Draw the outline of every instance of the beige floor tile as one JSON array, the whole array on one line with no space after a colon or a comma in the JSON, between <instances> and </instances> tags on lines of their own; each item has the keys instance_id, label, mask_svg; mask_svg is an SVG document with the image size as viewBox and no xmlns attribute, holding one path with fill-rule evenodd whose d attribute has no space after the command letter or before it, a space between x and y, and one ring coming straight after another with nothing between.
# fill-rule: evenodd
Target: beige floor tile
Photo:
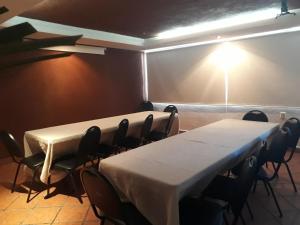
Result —
<instances>
[{"instance_id":1,"label":"beige floor tile","mask_svg":"<svg viewBox=\"0 0 300 225\"><path fill-rule=\"evenodd\" d=\"M79 198L77 198L73 196L69 196L64 206L69 207L87 206L91 205L90 204L88 198L84 196L82 198L83 203L80 203L78 199Z\"/></svg>"},{"instance_id":2,"label":"beige floor tile","mask_svg":"<svg viewBox=\"0 0 300 225\"><path fill-rule=\"evenodd\" d=\"M27 193L21 193L23 194L19 194L18 198L7 208L10 209L31 209L35 207L39 201L39 200L43 199L43 197L40 192L39 196L38 194L36 197L34 193L33 195L32 193L30 202L27 203ZM33 199L31 198L34 197Z\"/></svg>"},{"instance_id":3,"label":"beige floor tile","mask_svg":"<svg viewBox=\"0 0 300 225\"><path fill-rule=\"evenodd\" d=\"M0 214L0 225L16 225L22 223L27 218L30 213L30 210L26 209L21 209L17 210L6 210Z\"/></svg>"},{"instance_id":4,"label":"beige floor tile","mask_svg":"<svg viewBox=\"0 0 300 225\"><path fill-rule=\"evenodd\" d=\"M63 205L67 202L68 196L59 194L57 195L56 195L47 199L41 198L43 199L40 199L36 206L37 207L58 207L65 206Z\"/></svg>"},{"instance_id":5,"label":"beige floor tile","mask_svg":"<svg viewBox=\"0 0 300 225\"><path fill-rule=\"evenodd\" d=\"M55 222L51 225L82 225L82 222L65 222L61 223L59 222L57 223ZM99 225L98 223L97 225Z\"/></svg>"},{"instance_id":6,"label":"beige floor tile","mask_svg":"<svg viewBox=\"0 0 300 225\"><path fill-rule=\"evenodd\" d=\"M8 192L10 193L2 193L0 197L1 201L0 202L0 209L5 209L9 207L19 196L19 194L15 192L16 193L12 193Z\"/></svg>"},{"instance_id":7,"label":"beige floor tile","mask_svg":"<svg viewBox=\"0 0 300 225\"><path fill-rule=\"evenodd\" d=\"M86 215L88 209L89 208L85 206L79 207L66 207L66 206L62 208L55 220L56 223L61 222L79 222L83 221Z\"/></svg>"},{"instance_id":8,"label":"beige floor tile","mask_svg":"<svg viewBox=\"0 0 300 225\"><path fill-rule=\"evenodd\" d=\"M59 207L52 207L50 208L38 208L32 209L30 214L26 219L24 222L24 224L29 224L48 223L52 223L57 215L60 209Z\"/></svg>"}]
</instances>

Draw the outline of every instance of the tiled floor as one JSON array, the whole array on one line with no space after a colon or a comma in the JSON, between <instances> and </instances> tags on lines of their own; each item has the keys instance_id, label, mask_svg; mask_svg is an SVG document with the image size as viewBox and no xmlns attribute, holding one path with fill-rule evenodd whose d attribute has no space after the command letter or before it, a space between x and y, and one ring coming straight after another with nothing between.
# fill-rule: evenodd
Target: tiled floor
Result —
<instances>
[{"instance_id":1,"label":"tiled floor","mask_svg":"<svg viewBox=\"0 0 300 225\"><path fill-rule=\"evenodd\" d=\"M12 163L5 163L0 166L0 225L23 225L31 224L38 225L42 224L47 225L95 225L100 223L93 214L89 205L87 197L83 197L83 205L77 199L65 191L66 187L70 187L68 183L63 183L57 186L51 188L51 193L56 194L48 199L43 199L47 192L40 187L36 187L41 191L30 203L26 203L27 191L27 182L21 177L28 177L28 175L20 173L19 185L15 193L10 192L11 183L15 173L16 165ZM250 193L249 201L255 217L252 222L246 209L243 212L244 216L247 221L247 225L300 225L300 193L296 193L292 189L286 169L282 166L279 178L273 182L273 186L278 197L279 202L283 212L284 216L279 218L278 213L272 198L267 196L266 191L260 183L255 194ZM299 192L300 192L300 153L296 153L293 159L290 163Z\"/></svg>"}]
</instances>

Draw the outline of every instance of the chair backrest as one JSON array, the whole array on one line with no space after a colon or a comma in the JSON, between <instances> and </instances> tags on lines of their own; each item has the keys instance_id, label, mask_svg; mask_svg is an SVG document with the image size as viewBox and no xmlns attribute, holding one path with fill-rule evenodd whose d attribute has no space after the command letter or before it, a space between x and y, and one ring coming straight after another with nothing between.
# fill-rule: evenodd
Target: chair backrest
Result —
<instances>
[{"instance_id":1,"label":"chair backrest","mask_svg":"<svg viewBox=\"0 0 300 225\"><path fill-rule=\"evenodd\" d=\"M176 106L172 105L168 105L164 110L164 112L170 112L175 111L175 113L178 113L178 110Z\"/></svg>"},{"instance_id":2,"label":"chair backrest","mask_svg":"<svg viewBox=\"0 0 300 225\"><path fill-rule=\"evenodd\" d=\"M104 217L109 218L113 220L120 220L124 221L122 210L122 205L118 195L113 187L109 181L95 168L91 168L87 169L83 169L81 172L81 181L84 188L87 194L88 198L96 216L100 219ZM98 210L101 210L99 215Z\"/></svg>"},{"instance_id":3,"label":"chair backrest","mask_svg":"<svg viewBox=\"0 0 300 225\"><path fill-rule=\"evenodd\" d=\"M101 137L101 132L100 128L96 126L91 126L93 127L88 128L86 132L82 137L80 141L78 149L77 154L76 153L78 159L83 160L81 159L86 159L88 155L96 151L97 151Z\"/></svg>"},{"instance_id":4,"label":"chair backrest","mask_svg":"<svg viewBox=\"0 0 300 225\"><path fill-rule=\"evenodd\" d=\"M230 202L232 210L235 215L239 215L246 201L256 175L257 171L257 159L255 156L251 156L245 160L241 167L240 175L235 180L237 189L233 191L232 189L233 196L232 201L233 202Z\"/></svg>"},{"instance_id":5,"label":"chair backrest","mask_svg":"<svg viewBox=\"0 0 300 225\"><path fill-rule=\"evenodd\" d=\"M290 128L285 127L281 129L280 128L272 138L268 151L267 160L270 161L277 163L279 163L283 162L285 153L286 153L289 139L291 137L291 133L289 129Z\"/></svg>"},{"instance_id":6,"label":"chair backrest","mask_svg":"<svg viewBox=\"0 0 300 225\"><path fill-rule=\"evenodd\" d=\"M151 101L145 101L141 104L140 109L140 111L153 111L154 109L153 105Z\"/></svg>"},{"instance_id":7,"label":"chair backrest","mask_svg":"<svg viewBox=\"0 0 300 225\"><path fill-rule=\"evenodd\" d=\"M175 118L175 113L177 112L173 111L172 111L169 117L168 121L166 125L165 132L164 131L165 135L166 137L170 132L171 128L173 124L173 122Z\"/></svg>"},{"instance_id":8,"label":"chair backrest","mask_svg":"<svg viewBox=\"0 0 300 225\"><path fill-rule=\"evenodd\" d=\"M1 131L0 134L0 141L1 139L4 146L7 150L10 155L15 162L19 162L18 158L23 158L24 156L23 152L18 144L12 134L6 131Z\"/></svg>"},{"instance_id":9,"label":"chair backrest","mask_svg":"<svg viewBox=\"0 0 300 225\"><path fill-rule=\"evenodd\" d=\"M290 118L284 123L282 127L286 127L290 129L291 135L288 142L288 147L294 149L295 149L299 140L300 134L300 122L298 118L293 117L291 118Z\"/></svg>"},{"instance_id":10,"label":"chair backrest","mask_svg":"<svg viewBox=\"0 0 300 225\"><path fill-rule=\"evenodd\" d=\"M150 134L153 121L153 115L151 114L147 116L144 122L141 133L141 139L143 139L148 138Z\"/></svg>"},{"instance_id":11,"label":"chair backrest","mask_svg":"<svg viewBox=\"0 0 300 225\"><path fill-rule=\"evenodd\" d=\"M127 134L129 123L128 119L123 119L119 124L118 128L114 135L113 142L112 144L115 146L115 145L120 146L122 146L124 141Z\"/></svg>"},{"instance_id":12,"label":"chair backrest","mask_svg":"<svg viewBox=\"0 0 300 225\"><path fill-rule=\"evenodd\" d=\"M259 110L252 110L248 112L243 116L243 120L255 121L262 122L268 122L268 118L266 114L263 112Z\"/></svg>"}]
</instances>

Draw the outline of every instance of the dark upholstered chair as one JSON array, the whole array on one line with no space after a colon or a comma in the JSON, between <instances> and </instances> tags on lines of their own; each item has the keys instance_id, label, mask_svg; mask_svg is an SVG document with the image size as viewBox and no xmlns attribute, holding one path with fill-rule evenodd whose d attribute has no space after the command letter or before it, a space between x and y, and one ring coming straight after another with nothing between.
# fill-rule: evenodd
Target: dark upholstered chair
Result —
<instances>
[{"instance_id":1,"label":"dark upholstered chair","mask_svg":"<svg viewBox=\"0 0 300 225\"><path fill-rule=\"evenodd\" d=\"M109 153L110 154L114 154L119 153L123 148L127 148L125 146L125 141L129 125L129 123L128 119L124 119L119 123L118 128L115 132L113 137L112 144L110 145L104 144L100 144L98 148L98 152L102 153L103 152Z\"/></svg>"},{"instance_id":2,"label":"dark upholstered chair","mask_svg":"<svg viewBox=\"0 0 300 225\"><path fill-rule=\"evenodd\" d=\"M153 103L152 105L151 101L145 101L141 104L140 109L140 111L153 111L154 110Z\"/></svg>"},{"instance_id":3,"label":"dark upholstered chair","mask_svg":"<svg viewBox=\"0 0 300 225\"><path fill-rule=\"evenodd\" d=\"M295 192L297 192L297 190L292 174L290 169L288 163L292 158L296 149L300 134L300 122L298 118L289 118L283 125L282 127L284 128L285 127L290 129L291 135L288 141L288 150L290 150L289 155L283 159L282 163L285 165L289 175L291 181Z\"/></svg>"},{"instance_id":4,"label":"dark upholstered chair","mask_svg":"<svg viewBox=\"0 0 300 225\"><path fill-rule=\"evenodd\" d=\"M13 161L18 164L17 170L16 172L11 191L14 192L15 190L16 183L20 168L22 164L26 166L32 170L33 172L32 180L28 194L27 201L28 203L30 200L30 196L32 191L32 187L40 169L44 162L45 156L46 155L42 152L25 158L23 152L14 138L13 135L5 131L1 131L0 134L0 138L5 147L10 155Z\"/></svg>"},{"instance_id":5,"label":"dark upholstered chair","mask_svg":"<svg viewBox=\"0 0 300 225\"><path fill-rule=\"evenodd\" d=\"M283 128L278 131L273 137L269 147L267 150L263 151L260 153L258 163L259 161L259 169L256 176L256 180L253 191L255 191L255 189L257 181L262 181L269 195L269 191L270 191L277 207L280 217L282 217L282 212L270 182L276 178L278 174L278 172L283 162L286 151L287 151L288 141L291 134L288 128ZM273 174L269 175L262 166L267 162L272 162L274 167L274 170ZM277 164L275 167L275 163Z\"/></svg>"},{"instance_id":6,"label":"dark upholstered chair","mask_svg":"<svg viewBox=\"0 0 300 225\"><path fill-rule=\"evenodd\" d=\"M211 198L218 199L228 202L229 205L234 215L234 218L232 223L233 225L237 224L237 223L240 218L244 224L245 223L244 219L241 213L242 210L246 204L248 195L252 186L254 180L257 172L257 159L255 156L251 156L251 157L245 160L242 165L240 169L240 176L234 178L223 176L218 175L203 192L205 196L207 196Z\"/></svg>"},{"instance_id":7,"label":"dark upholstered chair","mask_svg":"<svg viewBox=\"0 0 300 225\"><path fill-rule=\"evenodd\" d=\"M253 110L248 112L243 116L243 120L254 121L263 122L267 122L269 121L267 115L263 112L259 110Z\"/></svg>"},{"instance_id":8,"label":"dark upholstered chair","mask_svg":"<svg viewBox=\"0 0 300 225\"><path fill-rule=\"evenodd\" d=\"M129 136L125 138L124 144L126 148L127 149L131 149L136 148L140 146L148 143L149 138L153 121L153 115L151 114L147 116L143 124L140 135L138 138Z\"/></svg>"},{"instance_id":9,"label":"dark upholstered chair","mask_svg":"<svg viewBox=\"0 0 300 225\"><path fill-rule=\"evenodd\" d=\"M224 223L224 207L214 202L210 201L196 199L190 198L183 198L185 199L181 200L179 205L180 211L180 224L183 225L223 225Z\"/></svg>"},{"instance_id":10,"label":"dark upholstered chair","mask_svg":"<svg viewBox=\"0 0 300 225\"><path fill-rule=\"evenodd\" d=\"M77 168L81 166L86 164L90 160L89 156L94 152L95 152L99 145L99 142L101 133L100 128L96 126L91 126L82 137L79 144L77 152L73 154L67 155L55 160L55 161L52 166L53 169L61 170L65 171L70 178L72 185L77 196L80 202L82 203L82 200L78 189L75 181L74 174Z\"/></svg>"},{"instance_id":11,"label":"dark upholstered chair","mask_svg":"<svg viewBox=\"0 0 300 225\"><path fill-rule=\"evenodd\" d=\"M101 220L101 225L104 225L106 221L108 221L116 225L151 225L132 204L128 203L122 203L120 200L118 195L113 187L107 179L95 168L91 168L87 169L83 169L81 172L81 178L82 184L86 192L92 208L94 212L95 216Z\"/></svg>"},{"instance_id":12,"label":"dark upholstered chair","mask_svg":"<svg viewBox=\"0 0 300 225\"><path fill-rule=\"evenodd\" d=\"M162 131L157 131L155 130L150 133L149 138L150 141L158 141L168 137L169 134L171 130L173 123L173 122L175 118L175 111L172 111L170 114L169 118L166 125L163 129Z\"/></svg>"},{"instance_id":13,"label":"dark upholstered chair","mask_svg":"<svg viewBox=\"0 0 300 225\"><path fill-rule=\"evenodd\" d=\"M178 113L178 110L176 106L172 105L167 105L169 106L165 107L164 112L171 112L175 111L175 113Z\"/></svg>"}]
</instances>

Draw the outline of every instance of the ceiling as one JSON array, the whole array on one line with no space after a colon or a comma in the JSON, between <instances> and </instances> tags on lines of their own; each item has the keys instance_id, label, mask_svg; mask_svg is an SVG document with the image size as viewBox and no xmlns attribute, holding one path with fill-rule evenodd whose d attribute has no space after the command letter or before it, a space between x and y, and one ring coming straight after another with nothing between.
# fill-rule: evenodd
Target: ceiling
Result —
<instances>
[{"instance_id":1,"label":"ceiling","mask_svg":"<svg viewBox=\"0 0 300 225\"><path fill-rule=\"evenodd\" d=\"M215 20L228 15L256 10L268 7L280 7L280 0L125 0L90 0L86 1L80 0L46 0L20 15L22 16L51 22L109 32L144 38L149 38L153 37L160 32L176 27L189 25L205 21ZM289 9L300 8L300 0L289 0Z\"/></svg>"}]
</instances>

